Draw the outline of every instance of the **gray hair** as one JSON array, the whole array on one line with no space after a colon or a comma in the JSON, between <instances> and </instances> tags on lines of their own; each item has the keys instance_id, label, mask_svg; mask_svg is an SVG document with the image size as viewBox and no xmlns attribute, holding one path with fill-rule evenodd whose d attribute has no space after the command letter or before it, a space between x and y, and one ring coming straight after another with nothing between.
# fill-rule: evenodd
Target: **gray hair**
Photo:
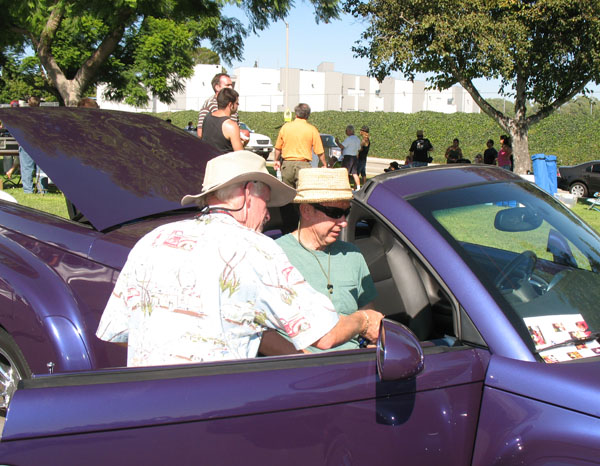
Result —
<instances>
[{"instance_id":1,"label":"gray hair","mask_svg":"<svg viewBox=\"0 0 600 466\"><path fill-rule=\"evenodd\" d=\"M294 110L297 118L306 119L308 119L310 115L311 111L310 107L308 104L304 103L299 103L295 108Z\"/></svg>"},{"instance_id":2,"label":"gray hair","mask_svg":"<svg viewBox=\"0 0 600 466\"><path fill-rule=\"evenodd\" d=\"M241 196L240 191L250 182L250 193L255 196L259 196L263 194L265 189L269 186L263 182L257 181L243 181L245 182L236 183L217 190L213 193L216 198L223 202L229 202L237 197Z\"/></svg>"},{"instance_id":3,"label":"gray hair","mask_svg":"<svg viewBox=\"0 0 600 466\"><path fill-rule=\"evenodd\" d=\"M350 131L353 135L355 131L355 130L353 125L349 125L346 127L346 131Z\"/></svg>"}]
</instances>

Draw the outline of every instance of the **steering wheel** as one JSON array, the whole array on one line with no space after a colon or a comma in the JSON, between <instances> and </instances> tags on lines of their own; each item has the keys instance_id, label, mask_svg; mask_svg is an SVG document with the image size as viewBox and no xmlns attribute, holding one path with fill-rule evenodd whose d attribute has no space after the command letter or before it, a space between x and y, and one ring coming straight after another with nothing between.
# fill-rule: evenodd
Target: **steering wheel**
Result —
<instances>
[{"instance_id":1,"label":"steering wheel","mask_svg":"<svg viewBox=\"0 0 600 466\"><path fill-rule=\"evenodd\" d=\"M523 270L523 275L517 278L529 279L533 272L537 258L536 254L533 251L525 250L508 263L500 272L494 283L497 288L504 289L505 285L509 285L509 278L517 271L521 269ZM505 288L516 289L512 285Z\"/></svg>"}]
</instances>

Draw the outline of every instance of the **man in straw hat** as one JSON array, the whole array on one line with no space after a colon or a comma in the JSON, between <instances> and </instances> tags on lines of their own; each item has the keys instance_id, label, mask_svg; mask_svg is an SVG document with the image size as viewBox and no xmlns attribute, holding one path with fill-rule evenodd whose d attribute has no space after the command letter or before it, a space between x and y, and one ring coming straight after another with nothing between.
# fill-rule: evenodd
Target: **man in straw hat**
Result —
<instances>
[{"instance_id":1,"label":"man in straw hat","mask_svg":"<svg viewBox=\"0 0 600 466\"><path fill-rule=\"evenodd\" d=\"M288 336L297 351L312 345L325 349L341 344L359 333L378 334L377 314L338 317L328 299L310 287L274 241L261 233L264 224L269 218L267 207L284 205L293 199L295 191L268 173L263 157L248 151L238 151L218 156L208 162L201 193L182 198L182 206L197 205L203 209L195 218L163 225L144 236L131 251L100 321L97 336L103 340L128 344L128 366L145 366L247 358L256 356L264 333L269 336L266 354L295 351L291 344L266 329L280 329Z\"/></svg>"},{"instance_id":2,"label":"man in straw hat","mask_svg":"<svg viewBox=\"0 0 600 466\"><path fill-rule=\"evenodd\" d=\"M278 239L277 242L287 254L290 261L302 274L312 287L330 299L339 315L346 316L364 315L368 319L376 318L380 320L382 315L372 310L372 302L376 296L376 290L367 265L359 249L354 245L338 239L342 228L347 227L347 217L350 211L350 201L353 196L345 168L333 169L310 168L300 170L296 196L293 202L299 204L300 219L297 230ZM335 349L346 349L359 348L361 338L354 338ZM372 335L361 333L366 342L373 340Z\"/></svg>"}]
</instances>

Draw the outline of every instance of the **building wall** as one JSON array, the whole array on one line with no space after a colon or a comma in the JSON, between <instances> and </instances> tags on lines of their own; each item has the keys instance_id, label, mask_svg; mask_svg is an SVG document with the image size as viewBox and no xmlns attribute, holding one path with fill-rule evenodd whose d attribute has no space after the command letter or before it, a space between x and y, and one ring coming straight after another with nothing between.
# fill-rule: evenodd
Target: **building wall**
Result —
<instances>
[{"instance_id":1,"label":"building wall","mask_svg":"<svg viewBox=\"0 0 600 466\"><path fill-rule=\"evenodd\" d=\"M480 109L465 90L458 85L444 91L426 90L426 82L420 81L411 82L388 77L380 84L376 79L358 75L346 74L334 71L334 64L330 62L322 62L315 71L291 68L286 72L286 68L276 69L244 67L235 69L231 76L240 95L240 111L284 112L286 104L286 75L287 77L287 106L291 111L300 102L308 103L313 111L375 111L413 113L421 111L431 111L447 113L462 112L479 113ZM221 65L196 65L193 77L185 81L185 90L177 95L173 103L168 105L151 98L149 105L140 109L120 103L107 102L102 99L103 86L98 86L97 100L101 108L131 111L163 112L185 110L199 110L203 104L213 93L210 83L213 76L221 71Z\"/></svg>"},{"instance_id":2,"label":"building wall","mask_svg":"<svg viewBox=\"0 0 600 466\"><path fill-rule=\"evenodd\" d=\"M274 69L243 67L235 70L234 75L236 85L235 88L240 95L240 105L239 110L244 111L254 111L277 112L283 101L283 93L280 87L280 70Z\"/></svg>"}]
</instances>

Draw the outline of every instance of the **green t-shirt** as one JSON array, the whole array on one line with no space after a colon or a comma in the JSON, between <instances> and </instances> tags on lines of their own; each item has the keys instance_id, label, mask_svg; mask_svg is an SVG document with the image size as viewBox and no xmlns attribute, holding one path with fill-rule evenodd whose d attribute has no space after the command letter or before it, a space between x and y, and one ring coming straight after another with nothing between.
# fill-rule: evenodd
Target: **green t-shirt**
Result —
<instances>
[{"instance_id":1,"label":"green t-shirt","mask_svg":"<svg viewBox=\"0 0 600 466\"><path fill-rule=\"evenodd\" d=\"M277 242L285 252L293 266L297 268L309 284L316 290L330 298L338 314L349 315L375 299L377 293L367 265L362 254L358 248L350 243L338 241L328 246L324 251L306 250L293 235L287 234L278 239ZM359 348L359 342L353 339L335 348L336 350ZM328 279L327 274L333 287L333 294L327 290ZM314 347L307 348L315 352L322 351Z\"/></svg>"}]
</instances>

